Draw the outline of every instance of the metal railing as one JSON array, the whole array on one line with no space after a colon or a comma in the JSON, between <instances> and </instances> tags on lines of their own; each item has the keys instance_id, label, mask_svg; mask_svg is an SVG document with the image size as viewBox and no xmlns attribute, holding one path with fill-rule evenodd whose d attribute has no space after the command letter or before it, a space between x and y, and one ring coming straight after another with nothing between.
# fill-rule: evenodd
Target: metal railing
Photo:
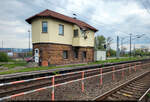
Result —
<instances>
[{"instance_id":1,"label":"metal railing","mask_svg":"<svg viewBox=\"0 0 150 102\"><path fill-rule=\"evenodd\" d=\"M124 65L126 65L126 64L122 64L122 69L120 69L116 70L115 68L116 66L105 67L111 69L112 67L112 71L111 71L104 73L103 72L103 68L93 69L88 70L84 71L74 72L63 74L51 76L37 78L25 80L12 82L8 83L4 83L0 85L2 86L12 84L20 83L34 80L38 80L46 78L51 78L51 81L52 85L50 86L45 87L29 91L16 94L13 95L0 98L0 100L6 100L4 99L14 98L18 96L26 95L34 92L38 92L43 90L50 89L51 95L50 94L51 100L60 99L59 95L57 94L61 94L61 87L66 88L64 89L72 91L81 92L77 94L80 94L85 93L91 90L92 88L90 87L92 87L96 88L98 85L101 89L106 83L109 83L115 81L119 81L123 79L127 76L131 75L131 74L136 72L140 70L142 70L142 68L147 68L150 64L149 63L143 64L138 65L130 66L126 68L123 68ZM79 73L81 74L81 78L69 81L63 83L55 84L55 78L59 76L75 74L75 73ZM87 72L92 71L95 70L99 72L99 74L94 75L85 77ZM69 96L68 95L66 92L63 92L63 95ZM72 86L75 88L73 89L71 84L77 84ZM94 87L95 85L96 87ZM90 84L91 83L93 84ZM75 89L77 90L74 90Z\"/></svg>"}]
</instances>

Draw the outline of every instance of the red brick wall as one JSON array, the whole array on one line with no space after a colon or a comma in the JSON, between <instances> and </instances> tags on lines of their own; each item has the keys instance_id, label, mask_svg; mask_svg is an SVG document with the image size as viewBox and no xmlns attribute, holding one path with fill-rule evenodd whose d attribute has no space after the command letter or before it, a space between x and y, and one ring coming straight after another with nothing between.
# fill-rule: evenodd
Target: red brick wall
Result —
<instances>
[{"instance_id":1,"label":"red brick wall","mask_svg":"<svg viewBox=\"0 0 150 102\"><path fill-rule=\"evenodd\" d=\"M48 61L49 64L59 65L68 64L75 63L90 62L94 61L94 49L91 47L79 47L78 58L74 58L73 47L70 45L55 44L49 43L36 43L38 44L33 44L33 51L36 47L37 48L40 50L40 55L42 59L42 61ZM63 56L63 51L66 50L68 51L68 59L64 59ZM83 50L84 52L85 50L87 54L86 55L86 59L83 60L82 55Z\"/></svg>"}]
</instances>

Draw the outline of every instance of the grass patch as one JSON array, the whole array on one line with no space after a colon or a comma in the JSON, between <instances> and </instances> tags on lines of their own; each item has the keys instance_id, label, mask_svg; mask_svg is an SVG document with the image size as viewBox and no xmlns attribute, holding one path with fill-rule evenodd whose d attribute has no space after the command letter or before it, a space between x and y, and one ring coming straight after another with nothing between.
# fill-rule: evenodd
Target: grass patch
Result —
<instances>
[{"instance_id":1,"label":"grass patch","mask_svg":"<svg viewBox=\"0 0 150 102\"><path fill-rule=\"evenodd\" d=\"M148 98L150 98L150 93L147 93Z\"/></svg>"},{"instance_id":2,"label":"grass patch","mask_svg":"<svg viewBox=\"0 0 150 102\"><path fill-rule=\"evenodd\" d=\"M126 58L114 59L110 59L103 61L99 61L88 63L91 64L101 64L110 63L114 63L126 61L130 61L143 59L145 58L140 58L138 57L134 58L136 57L132 57L130 58Z\"/></svg>"},{"instance_id":3,"label":"grass patch","mask_svg":"<svg viewBox=\"0 0 150 102\"><path fill-rule=\"evenodd\" d=\"M9 69L14 68L20 66L26 66L28 64L26 63L16 63L12 64L4 64L1 66L7 67Z\"/></svg>"},{"instance_id":4,"label":"grass patch","mask_svg":"<svg viewBox=\"0 0 150 102\"><path fill-rule=\"evenodd\" d=\"M7 74L17 73L24 72L36 71L45 70L51 69L62 68L66 67L67 68L78 66L88 65L86 64L80 64L78 65L73 65L59 66L45 67L35 67L31 68L33 67L29 68L26 68L14 70L12 69L2 72L0 72L0 75ZM56 72L53 73L55 74L59 74L57 70Z\"/></svg>"},{"instance_id":5,"label":"grass patch","mask_svg":"<svg viewBox=\"0 0 150 102\"><path fill-rule=\"evenodd\" d=\"M24 61L11 61L5 64L4 62L4 64L0 64L0 66L3 66L9 68L7 69L11 69L19 66L26 66L28 64Z\"/></svg>"},{"instance_id":6,"label":"grass patch","mask_svg":"<svg viewBox=\"0 0 150 102\"><path fill-rule=\"evenodd\" d=\"M68 68L78 66L92 65L96 64L100 64L104 65L106 63L112 63L126 61L131 61L136 60L143 59L145 58L141 58L137 57L139 58L135 57L137 58L130 57L132 58L127 58L113 59L109 59L105 61L101 61L93 62L86 64L80 64L72 65L58 66L44 67L39 67L29 68L25 68L21 69L13 70L13 67L19 66L23 66L27 64L25 63L17 63L10 65L12 64L8 65L4 65L10 68L11 69L6 71L0 72L0 75L7 74L17 73L24 72L36 71L45 70L51 69L62 68ZM55 74L59 74L57 70L56 72L53 73Z\"/></svg>"}]
</instances>

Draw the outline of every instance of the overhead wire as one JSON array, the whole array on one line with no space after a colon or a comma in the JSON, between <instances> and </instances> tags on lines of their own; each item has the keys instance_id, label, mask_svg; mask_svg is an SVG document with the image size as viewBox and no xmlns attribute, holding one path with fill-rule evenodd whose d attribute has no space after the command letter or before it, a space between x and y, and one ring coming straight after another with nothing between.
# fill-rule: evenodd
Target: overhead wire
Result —
<instances>
[{"instance_id":1,"label":"overhead wire","mask_svg":"<svg viewBox=\"0 0 150 102\"><path fill-rule=\"evenodd\" d=\"M50 6L55 6L57 8L65 9L67 11L73 14L73 13L77 13L76 14L81 16L77 16L80 18L86 21L89 21L87 20L92 19L77 12L78 11L69 10L66 8L59 5L59 6L52 2L48 1L48 5L49 3L53 4ZM123 33L128 34L128 33L120 30L112 26L109 25L105 26L107 25L103 23L96 20L92 20L90 21L96 25L101 26L102 26L106 28L111 28L115 30L119 31ZM85 18L86 18L86 19L85 20ZM102 30L101 29L101 31L102 31Z\"/></svg>"},{"instance_id":2,"label":"overhead wire","mask_svg":"<svg viewBox=\"0 0 150 102\"><path fill-rule=\"evenodd\" d=\"M76 12L78 11L69 10L66 8L59 5L59 6L56 4L52 2L48 1L47 5L48 4L52 4L50 5L54 7L54 8L58 8L66 12L67 10L67 13L70 13L70 15L75 13L76 14L80 16L78 16L79 18L80 19L87 21L90 19L91 19L91 18L81 14L82 13ZM109 28L110 30L110 28L116 30L125 34L129 34L128 33L120 30L112 26L110 26L96 20L92 19L91 22L96 25L98 26L105 27L103 29L110 31L109 30L105 28ZM44 7L39 5L37 6L40 7L43 9L44 9ZM105 34L106 33L108 33L103 31L103 30L99 30ZM34 7L34 9L38 10L40 9L38 9ZM46 9L46 8L45 7L45 9Z\"/></svg>"}]
</instances>

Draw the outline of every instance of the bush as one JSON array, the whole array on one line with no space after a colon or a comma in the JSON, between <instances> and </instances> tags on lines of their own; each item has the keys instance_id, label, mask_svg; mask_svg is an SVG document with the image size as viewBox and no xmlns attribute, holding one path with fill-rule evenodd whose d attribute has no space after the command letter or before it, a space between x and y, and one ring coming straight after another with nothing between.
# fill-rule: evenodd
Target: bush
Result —
<instances>
[{"instance_id":1,"label":"bush","mask_svg":"<svg viewBox=\"0 0 150 102\"><path fill-rule=\"evenodd\" d=\"M0 52L0 62L8 62L9 60L9 58L6 53Z\"/></svg>"}]
</instances>

